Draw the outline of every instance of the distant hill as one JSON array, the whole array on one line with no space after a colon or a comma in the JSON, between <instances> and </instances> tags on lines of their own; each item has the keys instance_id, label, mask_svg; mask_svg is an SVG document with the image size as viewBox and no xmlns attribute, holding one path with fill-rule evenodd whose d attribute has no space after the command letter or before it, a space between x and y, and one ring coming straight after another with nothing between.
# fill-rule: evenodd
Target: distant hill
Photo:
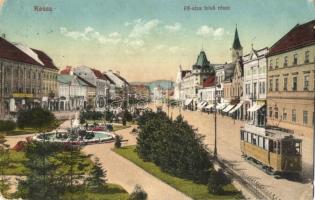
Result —
<instances>
[{"instance_id":1,"label":"distant hill","mask_svg":"<svg viewBox=\"0 0 315 200\"><path fill-rule=\"evenodd\" d=\"M154 88L158 86L163 87L161 88L166 89L173 88L174 86L174 82L167 80L154 80L156 81L146 82L131 82L131 84L143 84L149 86L150 90L153 91L153 87Z\"/></svg>"}]
</instances>

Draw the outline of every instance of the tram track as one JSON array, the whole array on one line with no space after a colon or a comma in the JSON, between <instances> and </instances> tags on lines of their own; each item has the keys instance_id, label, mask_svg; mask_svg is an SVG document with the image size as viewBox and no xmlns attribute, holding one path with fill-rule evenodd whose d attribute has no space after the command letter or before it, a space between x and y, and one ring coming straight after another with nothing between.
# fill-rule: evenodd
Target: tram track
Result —
<instances>
[{"instance_id":1,"label":"tram track","mask_svg":"<svg viewBox=\"0 0 315 200\"><path fill-rule=\"evenodd\" d=\"M242 172L237 170L232 163L222 158L218 157L218 159L214 162L218 165L228 174L232 177L232 179L239 183L246 190L253 195L256 199L271 200L280 200L282 199L271 192L267 190L265 186L258 181L257 178L249 176Z\"/></svg>"}]
</instances>

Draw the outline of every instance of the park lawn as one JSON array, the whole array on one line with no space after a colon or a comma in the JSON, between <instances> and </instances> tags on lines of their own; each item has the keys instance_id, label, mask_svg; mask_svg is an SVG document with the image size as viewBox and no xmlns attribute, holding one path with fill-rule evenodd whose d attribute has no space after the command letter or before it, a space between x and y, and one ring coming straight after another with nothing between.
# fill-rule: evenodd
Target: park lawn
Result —
<instances>
[{"instance_id":1,"label":"park lawn","mask_svg":"<svg viewBox=\"0 0 315 200\"><path fill-rule=\"evenodd\" d=\"M17 128L13 129L15 130L9 131L0 131L0 135L1 134L8 136L22 135L29 134L33 134L38 132L39 131L33 128L27 127L26 127L23 129L17 127ZM65 120L57 120L55 125L48 130L49 131L53 130L59 127Z\"/></svg>"},{"instance_id":2,"label":"park lawn","mask_svg":"<svg viewBox=\"0 0 315 200\"><path fill-rule=\"evenodd\" d=\"M9 161L9 167L5 168L4 170L4 174L7 175L14 175L23 176L27 175L28 171L27 167L25 165L25 161L27 161L27 157L26 159L25 154L23 151L18 152L14 150L10 150ZM93 166L93 163L89 157L81 153L78 157L78 159L77 164L73 166L73 169L75 174L87 174ZM67 166L64 162L63 165L59 168L60 172L64 171L69 170L69 166ZM66 153L71 153L69 152L64 152L59 154L59 156L65 156Z\"/></svg>"},{"instance_id":3,"label":"park lawn","mask_svg":"<svg viewBox=\"0 0 315 200\"><path fill-rule=\"evenodd\" d=\"M129 196L129 195L121 186L114 184L107 183L106 186L103 191L99 192L93 192L85 191L82 189L74 190L76 191L72 194L70 193L66 193L63 197L62 199L65 200L83 200L81 199L88 200L127 200Z\"/></svg>"},{"instance_id":4,"label":"park lawn","mask_svg":"<svg viewBox=\"0 0 315 200\"><path fill-rule=\"evenodd\" d=\"M180 178L171 175L160 170L160 168L151 162L146 162L141 159L138 155L135 150L135 146L128 146L117 149L116 147L113 151L125 158L129 160L149 173L166 183L196 200L217 199L238 199L243 197L241 193L231 184L224 186L224 194L220 195L209 194L208 190L206 185L194 183L193 181Z\"/></svg>"}]
</instances>

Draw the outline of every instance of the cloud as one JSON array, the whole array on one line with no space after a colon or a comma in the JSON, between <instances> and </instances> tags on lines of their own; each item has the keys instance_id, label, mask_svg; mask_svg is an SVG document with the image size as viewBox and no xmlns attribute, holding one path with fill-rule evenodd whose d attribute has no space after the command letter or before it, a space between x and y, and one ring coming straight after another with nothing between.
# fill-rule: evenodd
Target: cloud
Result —
<instances>
[{"instance_id":1,"label":"cloud","mask_svg":"<svg viewBox=\"0 0 315 200\"><path fill-rule=\"evenodd\" d=\"M75 40L81 40L85 41L90 40L95 40L102 44L107 44L109 43L114 44L118 44L122 40L119 33L118 32L114 32L107 35L100 34L99 32L94 30L92 27L88 26L82 32L78 31L68 31L68 29L64 27L60 27L60 33L65 36L68 37L69 37Z\"/></svg>"},{"instance_id":2,"label":"cloud","mask_svg":"<svg viewBox=\"0 0 315 200\"><path fill-rule=\"evenodd\" d=\"M127 46L132 48L135 49L139 49L143 47L144 45L144 41L140 39L131 40L129 39L125 39L124 42Z\"/></svg>"},{"instance_id":3,"label":"cloud","mask_svg":"<svg viewBox=\"0 0 315 200\"><path fill-rule=\"evenodd\" d=\"M175 25L166 25L164 26L166 30L168 30L170 32L176 32L180 30L181 28L181 24L177 22L175 23L173 24Z\"/></svg>"},{"instance_id":4,"label":"cloud","mask_svg":"<svg viewBox=\"0 0 315 200\"><path fill-rule=\"evenodd\" d=\"M163 44L161 44L156 46L155 46L154 50L161 50L166 48L167 46Z\"/></svg>"},{"instance_id":5,"label":"cloud","mask_svg":"<svg viewBox=\"0 0 315 200\"><path fill-rule=\"evenodd\" d=\"M307 0L307 2L311 3L315 3L315 1L313 0Z\"/></svg>"},{"instance_id":6,"label":"cloud","mask_svg":"<svg viewBox=\"0 0 315 200\"><path fill-rule=\"evenodd\" d=\"M170 46L168 50L170 51L170 52L174 54L178 52L183 50L183 48L176 46L171 46L171 48Z\"/></svg>"},{"instance_id":7,"label":"cloud","mask_svg":"<svg viewBox=\"0 0 315 200\"><path fill-rule=\"evenodd\" d=\"M206 25L204 25L202 26L198 29L196 33L198 36L207 37L212 37L219 38L223 36L225 32L224 29L225 28L220 27L216 28L210 27Z\"/></svg>"},{"instance_id":8,"label":"cloud","mask_svg":"<svg viewBox=\"0 0 315 200\"><path fill-rule=\"evenodd\" d=\"M156 29L160 23L160 21L156 19L151 20L146 22L141 19L136 19L138 20L134 20L133 25L133 27L129 35L130 38L141 38L146 35L148 35L152 33L152 31Z\"/></svg>"}]
</instances>

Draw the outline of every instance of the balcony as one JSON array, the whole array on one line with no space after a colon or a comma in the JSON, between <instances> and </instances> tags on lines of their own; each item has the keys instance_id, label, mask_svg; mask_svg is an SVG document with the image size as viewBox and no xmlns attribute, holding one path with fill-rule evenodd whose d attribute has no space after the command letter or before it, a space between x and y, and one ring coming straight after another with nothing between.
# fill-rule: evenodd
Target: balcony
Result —
<instances>
[{"instance_id":1,"label":"balcony","mask_svg":"<svg viewBox=\"0 0 315 200\"><path fill-rule=\"evenodd\" d=\"M267 97L267 98L271 98L288 99L298 99L313 100L314 98L314 91L309 91L311 90L305 91L301 90L299 91L286 91L272 92L268 92Z\"/></svg>"}]
</instances>

